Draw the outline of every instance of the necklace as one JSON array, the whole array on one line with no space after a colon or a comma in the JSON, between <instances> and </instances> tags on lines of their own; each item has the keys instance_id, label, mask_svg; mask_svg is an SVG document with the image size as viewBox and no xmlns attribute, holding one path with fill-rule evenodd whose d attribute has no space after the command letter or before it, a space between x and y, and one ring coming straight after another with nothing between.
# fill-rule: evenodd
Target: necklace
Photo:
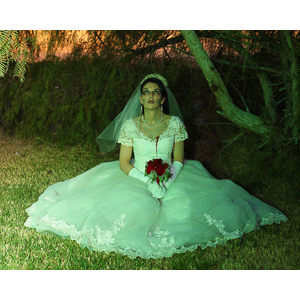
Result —
<instances>
[{"instance_id":1,"label":"necklace","mask_svg":"<svg viewBox=\"0 0 300 300\"><path fill-rule=\"evenodd\" d=\"M143 121L148 127L153 128L159 125L163 119L163 115L164 117L163 112L161 118L155 125L152 126L147 123L144 117L144 115L142 115L142 119Z\"/></svg>"}]
</instances>

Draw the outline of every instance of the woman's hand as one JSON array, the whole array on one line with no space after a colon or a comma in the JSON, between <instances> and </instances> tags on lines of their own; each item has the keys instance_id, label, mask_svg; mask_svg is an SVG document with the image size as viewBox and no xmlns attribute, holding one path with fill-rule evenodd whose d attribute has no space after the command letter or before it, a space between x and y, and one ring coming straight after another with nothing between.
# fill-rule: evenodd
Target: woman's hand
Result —
<instances>
[{"instance_id":1,"label":"woman's hand","mask_svg":"<svg viewBox=\"0 0 300 300\"><path fill-rule=\"evenodd\" d=\"M168 189L171 183L175 181L175 180L178 176L183 167L183 164L182 163L178 161L174 161L172 167L171 165L172 175L170 179L169 177L169 179L165 184L166 188Z\"/></svg>"},{"instance_id":2,"label":"woman's hand","mask_svg":"<svg viewBox=\"0 0 300 300\"><path fill-rule=\"evenodd\" d=\"M160 186L155 182L151 183L149 182L149 178L142 173L142 172L135 168L132 168L130 172L129 171L129 176L140 180L146 183L146 185L148 189L151 193L153 197L157 198L161 198L165 195L166 191L165 187L164 186Z\"/></svg>"},{"instance_id":3,"label":"woman's hand","mask_svg":"<svg viewBox=\"0 0 300 300\"><path fill-rule=\"evenodd\" d=\"M147 186L149 190L152 194L152 196L158 199L160 199L164 197L166 193L166 190L164 186L160 186L155 182L151 183L150 182Z\"/></svg>"}]
</instances>

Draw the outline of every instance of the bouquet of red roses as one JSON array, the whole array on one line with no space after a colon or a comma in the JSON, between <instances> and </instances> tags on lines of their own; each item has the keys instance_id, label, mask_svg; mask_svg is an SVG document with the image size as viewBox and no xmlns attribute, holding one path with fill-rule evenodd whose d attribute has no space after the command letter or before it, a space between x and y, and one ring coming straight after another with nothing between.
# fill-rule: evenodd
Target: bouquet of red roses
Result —
<instances>
[{"instance_id":1,"label":"bouquet of red roses","mask_svg":"<svg viewBox=\"0 0 300 300\"><path fill-rule=\"evenodd\" d=\"M145 169L145 176L148 176L150 179L152 184L155 180L160 186L160 183L166 182L171 176L170 170L170 166L166 163L163 163L162 159L154 159L147 162Z\"/></svg>"}]
</instances>

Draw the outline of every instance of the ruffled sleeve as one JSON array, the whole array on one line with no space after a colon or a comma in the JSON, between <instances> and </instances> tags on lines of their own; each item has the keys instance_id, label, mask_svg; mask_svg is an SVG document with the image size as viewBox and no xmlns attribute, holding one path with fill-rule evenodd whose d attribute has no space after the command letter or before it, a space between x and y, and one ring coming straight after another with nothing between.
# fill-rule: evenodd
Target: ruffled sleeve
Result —
<instances>
[{"instance_id":1,"label":"ruffled sleeve","mask_svg":"<svg viewBox=\"0 0 300 300\"><path fill-rule=\"evenodd\" d=\"M128 119L130 120L125 121L121 128L117 142L123 145L129 146L133 146L133 138L135 134L135 132L134 123L132 119Z\"/></svg>"},{"instance_id":2,"label":"ruffled sleeve","mask_svg":"<svg viewBox=\"0 0 300 300\"><path fill-rule=\"evenodd\" d=\"M174 123L175 139L175 143L180 141L184 141L184 140L188 139L188 135L185 127L183 123L179 117L174 117Z\"/></svg>"}]
</instances>

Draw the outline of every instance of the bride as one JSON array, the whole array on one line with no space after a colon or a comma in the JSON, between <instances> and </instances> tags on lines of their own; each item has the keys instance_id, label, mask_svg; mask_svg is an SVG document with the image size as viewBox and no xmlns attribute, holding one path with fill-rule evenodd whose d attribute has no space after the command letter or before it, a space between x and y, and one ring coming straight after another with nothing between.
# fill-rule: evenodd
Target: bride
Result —
<instances>
[{"instance_id":1,"label":"bride","mask_svg":"<svg viewBox=\"0 0 300 300\"><path fill-rule=\"evenodd\" d=\"M287 221L286 216L278 210L268 205L251 195L241 187L229 180L217 180L197 161L184 159L184 140L188 138L181 114L174 96L167 86L167 81L160 74L150 74L143 79L134 92L123 110L115 119L96 139L102 153L107 152L115 148L117 142L121 144L119 161L103 163L76 177L49 186L36 202L26 209L29 216L24 226L34 228L39 232L49 232L58 236L74 240L82 246L94 251L115 252L134 258L138 256L145 259L170 257L174 254L222 244L259 228L258 226ZM148 162L154 159L160 159L170 166L171 177L162 183L150 180L145 171Z\"/></svg>"}]
</instances>

